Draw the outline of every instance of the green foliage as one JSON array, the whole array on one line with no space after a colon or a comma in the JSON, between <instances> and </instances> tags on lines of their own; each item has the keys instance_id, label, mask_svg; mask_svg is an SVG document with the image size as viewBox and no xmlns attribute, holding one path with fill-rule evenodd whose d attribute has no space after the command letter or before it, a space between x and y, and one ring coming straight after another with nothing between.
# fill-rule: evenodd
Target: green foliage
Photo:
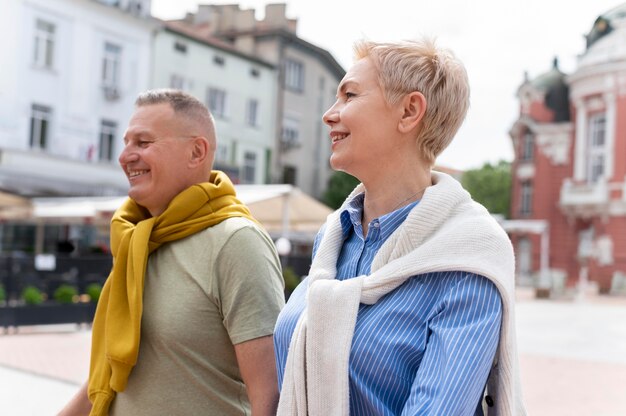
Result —
<instances>
[{"instance_id":1,"label":"green foliage","mask_svg":"<svg viewBox=\"0 0 626 416\"><path fill-rule=\"evenodd\" d=\"M285 284L285 290L290 293L295 289L300 282L300 279L295 272L291 267L285 267L283 270L283 276Z\"/></svg>"},{"instance_id":2,"label":"green foliage","mask_svg":"<svg viewBox=\"0 0 626 416\"><path fill-rule=\"evenodd\" d=\"M37 287L29 285L24 288L21 295L24 301L28 305L39 305L44 301L44 297L42 292Z\"/></svg>"},{"instance_id":3,"label":"green foliage","mask_svg":"<svg viewBox=\"0 0 626 416\"><path fill-rule=\"evenodd\" d=\"M339 208L351 191L360 183L359 180L346 173L337 171L333 173L329 181L328 186L322 198L325 204L334 209Z\"/></svg>"},{"instance_id":4,"label":"green foliage","mask_svg":"<svg viewBox=\"0 0 626 416\"><path fill-rule=\"evenodd\" d=\"M6 299L6 291L3 285L0 285L0 303L5 301Z\"/></svg>"},{"instance_id":5,"label":"green foliage","mask_svg":"<svg viewBox=\"0 0 626 416\"><path fill-rule=\"evenodd\" d=\"M59 303L64 304L70 304L74 302L75 297L77 297L78 293L77 289L73 286L66 284L62 284L55 290L53 296L55 300Z\"/></svg>"},{"instance_id":6,"label":"green foliage","mask_svg":"<svg viewBox=\"0 0 626 416\"><path fill-rule=\"evenodd\" d=\"M500 161L496 166L486 163L482 168L466 171L463 175L461 182L465 189L471 194L473 199L485 206L491 214L501 214L508 219L510 212L511 186L511 166L509 162L504 161Z\"/></svg>"},{"instance_id":7,"label":"green foliage","mask_svg":"<svg viewBox=\"0 0 626 416\"><path fill-rule=\"evenodd\" d=\"M86 293L90 298L92 302L97 303L99 299L102 290L102 286L100 284L96 283L91 283L93 284L88 285L86 289Z\"/></svg>"}]
</instances>

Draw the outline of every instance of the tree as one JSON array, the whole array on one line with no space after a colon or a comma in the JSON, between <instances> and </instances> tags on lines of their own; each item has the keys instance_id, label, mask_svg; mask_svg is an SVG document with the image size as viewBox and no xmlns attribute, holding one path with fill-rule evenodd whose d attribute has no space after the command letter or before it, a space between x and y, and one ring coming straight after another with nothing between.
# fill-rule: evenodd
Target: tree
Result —
<instances>
[{"instance_id":1,"label":"tree","mask_svg":"<svg viewBox=\"0 0 626 416\"><path fill-rule=\"evenodd\" d=\"M508 219L510 212L511 186L511 166L509 162L501 161L496 166L489 163L484 164L482 168L478 169L469 170L464 173L461 181L465 189L471 194L473 199L485 206L491 214L501 214Z\"/></svg>"},{"instance_id":2,"label":"tree","mask_svg":"<svg viewBox=\"0 0 626 416\"><path fill-rule=\"evenodd\" d=\"M334 209L338 209L350 193L360 182L352 176L343 172L335 171L329 180L328 187L323 196L323 202L327 205Z\"/></svg>"}]
</instances>

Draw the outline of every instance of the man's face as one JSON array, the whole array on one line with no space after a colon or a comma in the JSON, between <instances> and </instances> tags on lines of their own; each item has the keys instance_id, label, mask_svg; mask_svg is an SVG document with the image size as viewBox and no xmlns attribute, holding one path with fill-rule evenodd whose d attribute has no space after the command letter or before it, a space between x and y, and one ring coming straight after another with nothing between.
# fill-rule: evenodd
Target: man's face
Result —
<instances>
[{"instance_id":1,"label":"man's face","mask_svg":"<svg viewBox=\"0 0 626 416\"><path fill-rule=\"evenodd\" d=\"M124 137L125 146L119 158L119 162L130 183L129 196L139 204L147 209L154 216L160 215L167 207L173 198L193 183L192 177L193 173L189 166L189 162L192 156L192 146L191 135L185 131L184 123L177 119L174 111L168 103L139 106L133 114Z\"/></svg>"}]
</instances>

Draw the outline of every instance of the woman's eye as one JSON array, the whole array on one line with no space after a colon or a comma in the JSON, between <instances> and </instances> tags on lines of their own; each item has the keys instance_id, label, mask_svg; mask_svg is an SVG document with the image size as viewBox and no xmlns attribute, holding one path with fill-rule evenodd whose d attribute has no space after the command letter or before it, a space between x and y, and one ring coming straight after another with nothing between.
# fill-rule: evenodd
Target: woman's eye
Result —
<instances>
[{"instance_id":1,"label":"woman's eye","mask_svg":"<svg viewBox=\"0 0 626 416\"><path fill-rule=\"evenodd\" d=\"M346 94L345 94L347 99L348 99L352 98L356 96L356 94L351 92L346 92Z\"/></svg>"}]
</instances>

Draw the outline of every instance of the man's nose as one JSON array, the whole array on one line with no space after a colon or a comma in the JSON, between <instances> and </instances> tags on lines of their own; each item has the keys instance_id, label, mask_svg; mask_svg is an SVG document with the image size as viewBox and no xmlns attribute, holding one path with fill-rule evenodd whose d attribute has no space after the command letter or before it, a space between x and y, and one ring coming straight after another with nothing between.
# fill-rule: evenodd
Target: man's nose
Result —
<instances>
[{"instance_id":1,"label":"man's nose","mask_svg":"<svg viewBox=\"0 0 626 416\"><path fill-rule=\"evenodd\" d=\"M137 160L138 156L136 152L132 150L131 146L127 145L126 145L122 151L118 159L118 161L120 165L124 165L132 162Z\"/></svg>"}]
</instances>

